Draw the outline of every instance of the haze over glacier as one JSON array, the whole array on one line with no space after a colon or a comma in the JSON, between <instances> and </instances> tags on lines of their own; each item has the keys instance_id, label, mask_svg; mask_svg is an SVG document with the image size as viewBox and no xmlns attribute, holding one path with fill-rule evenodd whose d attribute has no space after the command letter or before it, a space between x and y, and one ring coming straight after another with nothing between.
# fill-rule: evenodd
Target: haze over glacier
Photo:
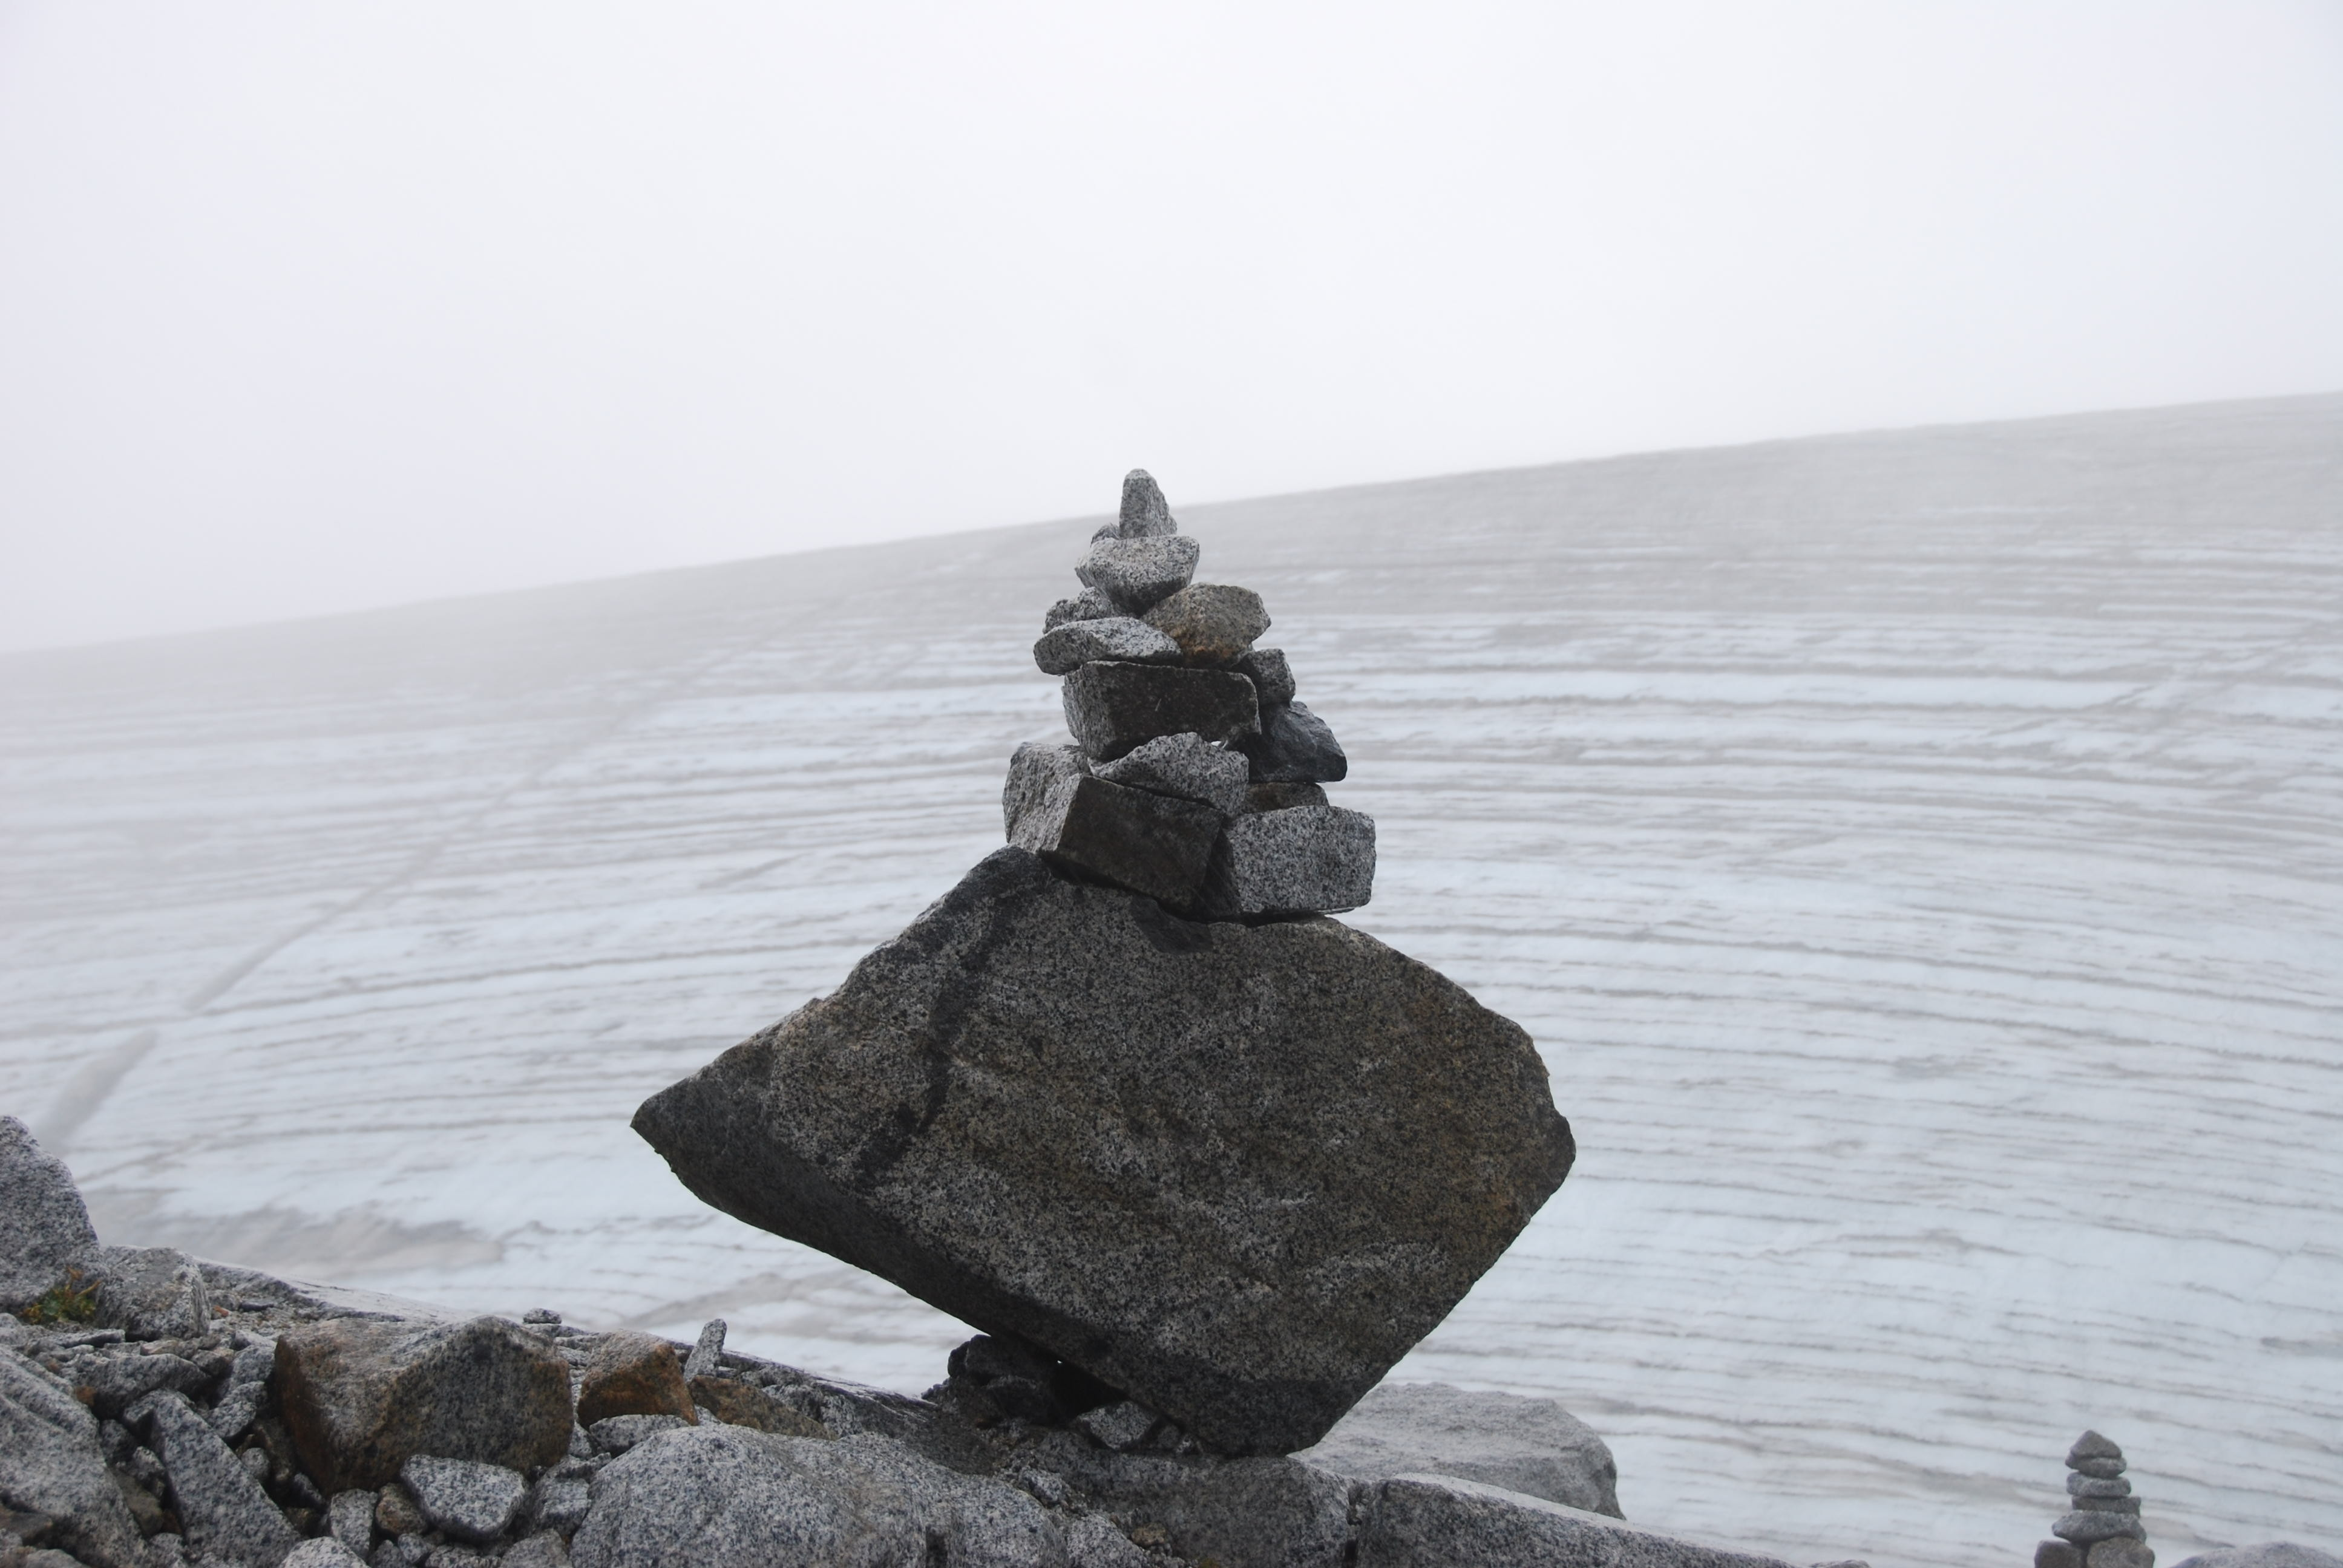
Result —
<instances>
[{"instance_id":1,"label":"haze over glacier","mask_svg":"<svg viewBox=\"0 0 2343 1568\"><path fill-rule=\"evenodd\" d=\"M1582 1150L1576 1171L1511 1253L1395 1373L1556 1394L1613 1442L1629 1518L1795 1556L1979 1565L2021 1559L2060 1507L2058 1456L2086 1424L2124 1444L2158 1553L2279 1536L2343 1546L2343 395L1768 443L1190 508L1162 474L1207 580L1253 586L1353 765L1339 797L1381 824L1376 899L1353 922L1447 972L1537 1037ZM999 841L1001 773L1018 742L1061 736L1057 689L1027 653L1091 528L1084 518L192 637L0 658L7 879L0 886L0 1101L73 1163L104 1234L487 1312L553 1304L578 1322L688 1332L721 1313L740 1345L816 1369L919 1391L964 1330L879 1282L700 1208L626 1126L640 1099L840 979Z\"/></svg>"}]
</instances>

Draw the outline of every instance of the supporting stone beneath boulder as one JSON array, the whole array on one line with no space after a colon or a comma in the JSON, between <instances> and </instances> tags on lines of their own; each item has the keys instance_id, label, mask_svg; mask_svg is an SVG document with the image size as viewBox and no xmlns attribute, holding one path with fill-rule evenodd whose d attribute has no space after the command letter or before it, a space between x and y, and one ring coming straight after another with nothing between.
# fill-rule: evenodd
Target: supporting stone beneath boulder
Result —
<instances>
[{"instance_id":1,"label":"supporting stone beneath boulder","mask_svg":"<svg viewBox=\"0 0 2343 1568\"><path fill-rule=\"evenodd\" d=\"M1620 1517L1615 1462L1604 1441L1554 1400L1459 1389L1440 1383L1384 1384L1369 1393L1315 1446L1296 1457L1358 1481L1377 1481L1405 1473L1429 1473L1482 1483L1592 1513Z\"/></svg>"},{"instance_id":2,"label":"supporting stone beneath boulder","mask_svg":"<svg viewBox=\"0 0 2343 1568\"><path fill-rule=\"evenodd\" d=\"M1233 671L1116 662L1086 663L1065 678L1062 699L1068 726L1092 762L1109 762L1155 738L1193 731L1207 742L1241 743L1258 732L1261 719L1252 682Z\"/></svg>"},{"instance_id":3,"label":"supporting stone beneath boulder","mask_svg":"<svg viewBox=\"0 0 2343 1568\"><path fill-rule=\"evenodd\" d=\"M1037 804L1024 810L1011 825L1011 843L1037 854L1059 869L1141 893L1179 910L1193 905L1203 887L1222 819L1209 805L1114 784L1093 776L1062 774Z\"/></svg>"},{"instance_id":4,"label":"supporting stone beneath boulder","mask_svg":"<svg viewBox=\"0 0 2343 1568\"><path fill-rule=\"evenodd\" d=\"M1229 820L1214 848L1197 909L1203 917L1217 920L1306 912L1335 912L1362 907L1371 900L1375 866L1375 826L1370 816L1343 809L1318 804L1237 816Z\"/></svg>"}]
</instances>

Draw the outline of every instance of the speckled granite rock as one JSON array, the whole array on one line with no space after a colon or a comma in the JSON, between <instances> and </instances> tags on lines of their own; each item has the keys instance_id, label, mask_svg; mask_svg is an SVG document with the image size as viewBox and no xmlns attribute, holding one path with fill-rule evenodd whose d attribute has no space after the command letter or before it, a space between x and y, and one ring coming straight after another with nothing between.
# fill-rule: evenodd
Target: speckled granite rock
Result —
<instances>
[{"instance_id":1,"label":"speckled granite rock","mask_svg":"<svg viewBox=\"0 0 2343 1568\"><path fill-rule=\"evenodd\" d=\"M1778 1559L1714 1547L1634 1527L1612 1518L1468 1480L1434 1475L1393 1477L1367 1486L1360 1501L1356 1568L1546 1568L1584 1564L1590 1568L1791 1568Z\"/></svg>"},{"instance_id":2,"label":"speckled granite rock","mask_svg":"<svg viewBox=\"0 0 2343 1568\"><path fill-rule=\"evenodd\" d=\"M1198 907L1203 917L1217 920L1302 912L1336 912L1362 907L1371 900L1375 865L1375 828L1371 817L1340 808L1321 805L1295 807L1244 815L1230 819L1214 849Z\"/></svg>"},{"instance_id":3,"label":"speckled granite rock","mask_svg":"<svg viewBox=\"0 0 2343 1568\"><path fill-rule=\"evenodd\" d=\"M1143 620L1125 616L1112 616L1101 618L1068 621L1047 631L1033 646L1035 663L1045 674L1067 675L1087 662L1106 661L1178 663L1182 658L1183 648L1172 636Z\"/></svg>"},{"instance_id":4,"label":"speckled granite rock","mask_svg":"<svg viewBox=\"0 0 2343 1568\"><path fill-rule=\"evenodd\" d=\"M1160 485L1145 469L1132 469L1124 478L1117 529L1120 538L1135 539L1175 535L1177 526Z\"/></svg>"},{"instance_id":5,"label":"speckled granite rock","mask_svg":"<svg viewBox=\"0 0 2343 1568\"><path fill-rule=\"evenodd\" d=\"M1190 664L1218 666L1235 664L1272 623L1260 595L1247 588L1218 584L1192 584L1162 599L1145 613L1144 624L1167 635Z\"/></svg>"},{"instance_id":6,"label":"speckled granite rock","mask_svg":"<svg viewBox=\"0 0 2343 1568\"><path fill-rule=\"evenodd\" d=\"M690 1424L697 1419L679 1359L668 1341L628 1330L606 1333L593 1351L578 1390L575 1420L588 1429L606 1418L623 1415L673 1415Z\"/></svg>"},{"instance_id":7,"label":"speckled granite rock","mask_svg":"<svg viewBox=\"0 0 2343 1568\"><path fill-rule=\"evenodd\" d=\"M1235 668L1254 683L1262 713L1268 714L1291 703L1296 695L1297 685L1287 657L1281 648L1253 648L1237 661Z\"/></svg>"},{"instance_id":8,"label":"speckled granite rock","mask_svg":"<svg viewBox=\"0 0 2343 1568\"><path fill-rule=\"evenodd\" d=\"M1245 812L1249 804L1249 759L1241 752L1210 745L1193 732L1156 738L1137 747L1118 759L1098 765L1091 771L1110 782L1207 804L1225 815Z\"/></svg>"},{"instance_id":9,"label":"speckled granite rock","mask_svg":"<svg viewBox=\"0 0 2343 1568\"><path fill-rule=\"evenodd\" d=\"M1195 539L1172 535L1130 539L1111 537L1095 539L1076 566L1077 578L1086 586L1104 592L1122 614L1140 615L1190 582L1202 552Z\"/></svg>"},{"instance_id":10,"label":"speckled granite rock","mask_svg":"<svg viewBox=\"0 0 2343 1568\"><path fill-rule=\"evenodd\" d=\"M1037 854L1059 870L1139 892L1176 909L1188 909L1202 892L1222 819L1209 805L1119 785L1095 776L1061 774L1040 801L1021 812L1011 826L1011 844Z\"/></svg>"},{"instance_id":11,"label":"speckled granite rock","mask_svg":"<svg viewBox=\"0 0 2343 1568\"><path fill-rule=\"evenodd\" d=\"M0 1116L0 1312L14 1313L23 1310L64 1282L70 1269L94 1276L100 1247L78 1191L63 1161L42 1151L24 1122L13 1117Z\"/></svg>"},{"instance_id":12,"label":"speckled granite rock","mask_svg":"<svg viewBox=\"0 0 2343 1568\"><path fill-rule=\"evenodd\" d=\"M102 1282L96 1301L96 1321L103 1326L119 1328L132 1340L197 1338L209 1331L213 1314L209 1291L197 1261L171 1248L108 1247L101 1249L98 1265Z\"/></svg>"},{"instance_id":13,"label":"speckled granite rock","mask_svg":"<svg viewBox=\"0 0 2343 1568\"><path fill-rule=\"evenodd\" d=\"M699 1197L736 1216L872 1271L987 1332L1021 1335L1228 1452L1282 1452L1315 1442L1492 1264L1567 1171L1574 1151L1529 1039L1433 970L1337 922L1313 919L1253 927L1181 921L1130 892L1070 884L1025 850L992 854L903 933L862 960L843 985L644 1103L634 1123Z\"/></svg>"},{"instance_id":14,"label":"speckled granite rock","mask_svg":"<svg viewBox=\"0 0 2343 1568\"><path fill-rule=\"evenodd\" d=\"M1082 666L1065 678L1062 699L1069 729L1093 763L1115 760L1147 740L1192 731L1208 742L1234 743L1258 733L1260 722L1256 698L1250 681L1232 671L1099 661Z\"/></svg>"},{"instance_id":15,"label":"speckled granite rock","mask_svg":"<svg viewBox=\"0 0 2343 1568\"><path fill-rule=\"evenodd\" d=\"M107 1473L96 1417L75 1399L70 1384L27 1358L0 1348L0 1504L9 1510L51 1516L59 1543L95 1568L142 1568L138 1530L124 1497Z\"/></svg>"},{"instance_id":16,"label":"speckled granite rock","mask_svg":"<svg viewBox=\"0 0 2343 1568\"><path fill-rule=\"evenodd\" d=\"M1319 1444L1296 1457L1360 1481L1377 1481L1405 1473L1429 1473L1482 1483L1592 1513L1620 1517L1615 1462L1604 1441L1554 1400L1427 1384L1384 1384L1369 1393Z\"/></svg>"},{"instance_id":17,"label":"speckled granite rock","mask_svg":"<svg viewBox=\"0 0 2343 1568\"><path fill-rule=\"evenodd\" d=\"M1253 776L1267 782L1338 782L1347 777L1348 759L1324 721L1297 700L1266 716L1259 731L1236 741L1253 759Z\"/></svg>"}]
</instances>

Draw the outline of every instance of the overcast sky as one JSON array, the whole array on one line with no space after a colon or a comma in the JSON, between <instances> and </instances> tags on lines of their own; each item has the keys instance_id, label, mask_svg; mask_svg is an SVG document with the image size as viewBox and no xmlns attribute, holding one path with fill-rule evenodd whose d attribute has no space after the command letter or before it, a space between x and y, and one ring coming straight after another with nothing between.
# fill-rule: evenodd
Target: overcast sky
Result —
<instances>
[{"instance_id":1,"label":"overcast sky","mask_svg":"<svg viewBox=\"0 0 2343 1568\"><path fill-rule=\"evenodd\" d=\"M1616 452L1842 429L2343 388L2343 3L2291 3L1459 4L577 4L0 2L0 648L147 634L1108 509L1127 467L1149 466L1180 502Z\"/></svg>"}]
</instances>

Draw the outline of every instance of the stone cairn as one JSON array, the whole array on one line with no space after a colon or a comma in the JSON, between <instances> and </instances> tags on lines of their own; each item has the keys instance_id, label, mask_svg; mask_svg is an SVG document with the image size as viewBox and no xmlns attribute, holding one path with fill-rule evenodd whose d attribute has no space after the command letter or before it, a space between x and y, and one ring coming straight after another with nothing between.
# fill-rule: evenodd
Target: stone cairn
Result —
<instances>
[{"instance_id":1,"label":"stone cairn","mask_svg":"<svg viewBox=\"0 0 2343 1568\"><path fill-rule=\"evenodd\" d=\"M1243 588L1192 582L1201 549L1177 528L1159 485L1144 469L1125 477L1119 521L1099 529L1075 569L1084 590L1051 607L1033 657L1044 673L1063 676L1063 708L1077 745L1027 744L1015 752L1002 801L1008 839L1062 872L1143 893L1181 915L1217 921L1347 910L1369 902L1375 861L1374 823L1364 814L1329 805L1322 786L1345 778L1348 760L1328 727L1301 701L1283 651L1252 646L1272 624L1259 595Z\"/></svg>"},{"instance_id":2,"label":"stone cairn","mask_svg":"<svg viewBox=\"0 0 2343 1568\"><path fill-rule=\"evenodd\" d=\"M2066 1486L2072 1508L2052 1526L2056 1539L2040 1543L2035 1555L2036 1568L2154 1568L2155 1554L2146 1543L2139 1502L2124 1475L2126 1462L2118 1445L2094 1431L2086 1431L2068 1452Z\"/></svg>"}]
</instances>

